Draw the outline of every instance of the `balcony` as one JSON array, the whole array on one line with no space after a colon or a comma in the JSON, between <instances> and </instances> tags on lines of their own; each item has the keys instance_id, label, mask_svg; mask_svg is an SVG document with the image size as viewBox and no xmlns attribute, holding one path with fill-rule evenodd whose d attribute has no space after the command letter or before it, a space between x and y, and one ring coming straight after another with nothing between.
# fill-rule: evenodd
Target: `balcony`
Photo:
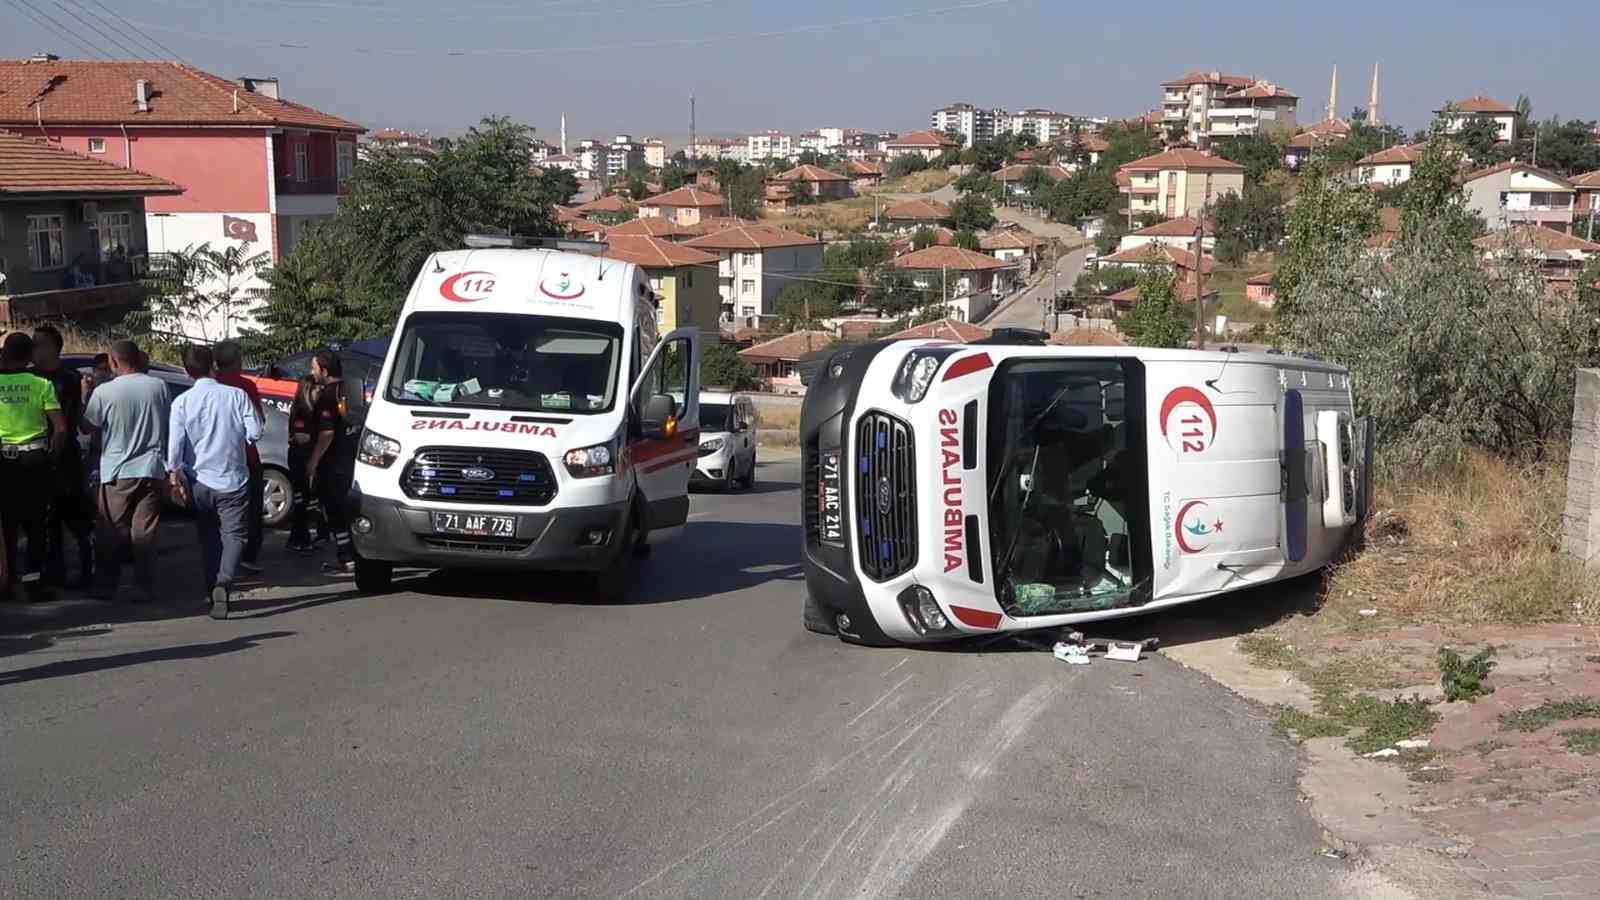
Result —
<instances>
[{"instance_id":1,"label":"balcony","mask_svg":"<svg viewBox=\"0 0 1600 900\"><path fill-rule=\"evenodd\" d=\"M281 176L276 179L276 192L280 195L333 195L341 192L338 176L314 176L301 180L288 176Z\"/></svg>"},{"instance_id":2,"label":"balcony","mask_svg":"<svg viewBox=\"0 0 1600 900\"><path fill-rule=\"evenodd\" d=\"M1254 107L1246 106L1239 107L1221 106L1214 106L1210 111L1210 115L1213 119L1222 118L1238 119L1245 118L1253 118L1257 116L1257 111Z\"/></svg>"}]
</instances>

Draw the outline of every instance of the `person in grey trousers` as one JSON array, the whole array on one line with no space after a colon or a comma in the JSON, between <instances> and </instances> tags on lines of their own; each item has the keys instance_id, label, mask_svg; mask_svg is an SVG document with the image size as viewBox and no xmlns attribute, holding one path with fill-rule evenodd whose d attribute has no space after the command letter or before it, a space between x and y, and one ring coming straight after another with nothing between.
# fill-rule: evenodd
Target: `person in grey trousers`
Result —
<instances>
[{"instance_id":1,"label":"person in grey trousers","mask_svg":"<svg viewBox=\"0 0 1600 900\"><path fill-rule=\"evenodd\" d=\"M192 345L184 349L183 365L196 384L173 401L171 408L167 467L174 496L193 510L201 549L210 615L220 620L228 616L233 582L249 538L250 484L246 447L260 440L261 423L245 391L219 383L214 377L214 357L210 348Z\"/></svg>"}]
</instances>

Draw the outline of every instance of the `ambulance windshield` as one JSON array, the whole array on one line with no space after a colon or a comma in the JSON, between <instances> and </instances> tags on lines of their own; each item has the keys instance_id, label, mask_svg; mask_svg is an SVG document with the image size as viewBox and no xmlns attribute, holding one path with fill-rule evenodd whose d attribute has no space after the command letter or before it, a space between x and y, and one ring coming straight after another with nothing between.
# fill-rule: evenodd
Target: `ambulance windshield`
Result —
<instances>
[{"instance_id":1,"label":"ambulance windshield","mask_svg":"<svg viewBox=\"0 0 1600 900\"><path fill-rule=\"evenodd\" d=\"M390 401L407 404L571 413L595 413L611 409L616 397L622 328L611 322L511 314L424 312L413 314L406 320L387 390Z\"/></svg>"},{"instance_id":2,"label":"ambulance windshield","mask_svg":"<svg viewBox=\"0 0 1600 900\"><path fill-rule=\"evenodd\" d=\"M1129 524L1130 478L1142 477L1143 463L1132 456L1126 409L1126 380L1122 364L1116 359L1063 359L1018 360L1005 365L992 381L989 409L989 521L997 597L1010 615L1022 617L1099 610L1127 605L1133 585L1132 543Z\"/></svg>"}]
</instances>

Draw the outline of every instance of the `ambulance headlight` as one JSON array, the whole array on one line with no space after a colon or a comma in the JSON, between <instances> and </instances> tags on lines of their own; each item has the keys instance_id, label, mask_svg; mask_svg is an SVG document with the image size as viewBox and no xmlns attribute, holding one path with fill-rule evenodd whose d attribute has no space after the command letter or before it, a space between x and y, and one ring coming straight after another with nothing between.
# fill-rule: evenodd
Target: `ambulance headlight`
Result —
<instances>
[{"instance_id":1,"label":"ambulance headlight","mask_svg":"<svg viewBox=\"0 0 1600 900\"><path fill-rule=\"evenodd\" d=\"M943 612L931 591L922 585L912 585L901 592L897 599L908 622L919 635L954 634L955 630Z\"/></svg>"},{"instance_id":2,"label":"ambulance headlight","mask_svg":"<svg viewBox=\"0 0 1600 900\"><path fill-rule=\"evenodd\" d=\"M568 451L563 457L563 461L569 473L574 477L583 478L615 474L615 453L613 440L605 443Z\"/></svg>"},{"instance_id":3,"label":"ambulance headlight","mask_svg":"<svg viewBox=\"0 0 1600 900\"><path fill-rule=\"evenodd\" d=\"M401 451L401 446L397 441L365 428L359 442L357 455L360 462L379 468L387 468L395 462Z\"/></svg>"},{"instance_id":4,"label":"ambulance headlight","mask_svg":"<svg viewBox=\"0 0 1600 900\"><path fill-rule=\"evenodd\" d=\"M938 347L914 350L906 356L891 384L891 392L899 399L907 403L918 403L925 397L943 361L956 351L955 347Z\"/></svg>"}]
</instances>

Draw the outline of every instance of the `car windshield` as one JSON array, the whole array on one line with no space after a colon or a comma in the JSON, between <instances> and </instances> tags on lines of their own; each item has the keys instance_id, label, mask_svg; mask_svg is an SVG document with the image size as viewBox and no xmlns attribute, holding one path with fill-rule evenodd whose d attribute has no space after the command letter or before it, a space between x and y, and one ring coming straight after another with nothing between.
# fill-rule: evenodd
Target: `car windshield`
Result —
<instances>
[{"instance_id":1,"label":"car windshield","mask_svg":"<svg viewBox=\"0 0 1600 900\"><path fill-rule=\"evenodd\" d=\"M699 416L701 431L706 432L725 432L729 430L731 406L725 403L717 403L702 401L699 407Z\"/></svg>"},{"instance_id":2,"label":"car windshield","mask_svg":"<svg viewBox=\"0 0 1600 900\"><path fill-rule=\"evenodd\" d=\"M1023 360L1005 365L991 385L988 468L990 533L997 598L1012 616L1032 616L1106 609L1128 604L1133 587L1132 537L1129 524L1131 498L1143 495L1133 490L1129 479L1142 477L1143 467L1129 450L1129 423L1126 414L1124 369L1117 360Z\"/></svg>"},{"instance_id":3,"label":"car windshield","mask_svg":"<svg viewBox=\"0 0 1600 900\"><path fill-rule=\"evenodd\" d=\"M611 409L617 397L622 330L617 324L597 321L511 314L430 312L413 314L406 321L386 395L394 402L424 405L483 407L508 410L595 413Z\"/></svg>"}]
</instances>

